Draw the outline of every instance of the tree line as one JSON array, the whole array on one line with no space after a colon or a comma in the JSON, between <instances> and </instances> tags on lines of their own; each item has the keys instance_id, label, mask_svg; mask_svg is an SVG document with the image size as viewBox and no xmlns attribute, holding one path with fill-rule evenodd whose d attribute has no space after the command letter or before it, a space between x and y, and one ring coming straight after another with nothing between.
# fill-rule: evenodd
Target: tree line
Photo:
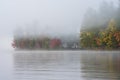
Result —
<instances>
[{"instance_id":1,"label":"tree line","mask_svg":"<svg viewBox=\"0 0 120 80\"><path fill-rule=\"evenodd\" d=\"M83 20L80 32L80 45L82 48L91 49L91 48L96 49L94 48L101 49L119 49L120 47L120 3L118 4L119 6L117 7L111 3L103 2L97 11L91 8L89 9L88 10L85 15Z\"/></svg>"}]
</instances>

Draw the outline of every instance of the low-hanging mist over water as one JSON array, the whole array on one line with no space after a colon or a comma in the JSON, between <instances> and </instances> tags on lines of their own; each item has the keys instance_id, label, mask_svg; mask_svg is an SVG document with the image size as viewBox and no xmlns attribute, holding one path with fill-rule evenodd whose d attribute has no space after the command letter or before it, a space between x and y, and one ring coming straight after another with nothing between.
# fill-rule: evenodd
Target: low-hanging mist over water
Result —
<instances>
[{"instance_id":1,"label":"low-hanging mist over water","mask_svg":"<svg viewBox=\"0 0 120 80\"><path fill-rule=\"evenodd\" d=\"M0 80L119 80L120 78L120 38L120 0L0 0L0 58Z\"/></svg>"},{"instance_id":2,"label":"low-hanging mist over water","mask_svg":"<svg viewBox=\"0 0 120 80\"><path fill-rule=\"evenodd\" d=\"M24 29L26 33L29 30L32 35L32 32L36 32L36 31L42 34L53 35L57 36L66 34L69 35L79 35L81 24L84 14L88 8L91 8L98 9L99 5L105 0L97 0L92 1L88 0L74 0L76 1L70 0L62 0L58 1L54 0L34 0L17 0L19 1L13 0L1 0L0 3L0 12L1 10L0 17L0 36L5 39L7 39L3 37L8 36L13 37L14 33L14 32L17 28ZM112 1L113 4L117 5L118 1L119 0L106 0L107 3L109 3Z\"/></svg>"}]
</instances>

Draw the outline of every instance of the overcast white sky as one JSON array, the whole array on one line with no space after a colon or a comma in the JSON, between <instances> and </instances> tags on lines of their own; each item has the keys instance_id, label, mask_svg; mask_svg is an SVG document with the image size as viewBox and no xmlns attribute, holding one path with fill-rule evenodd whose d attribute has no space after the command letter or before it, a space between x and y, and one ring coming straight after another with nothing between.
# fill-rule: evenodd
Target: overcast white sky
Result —
<instances>
[{"instance_id":1,"label":"overcast white sky","mask_svg":"<svg viewBox=\"0 0 120 80\"><path fill-rule=\"evenodd\" d=\"M16 27L21 27L25 28L27 25L27 28L31 27L28 25L34 25L32 24L37 23L38 27L37 28L40 32L44 32L45 31L55 33L79 33L80 29L81 22L84 14L86 10L90 7L95 8L97 9L99 5L102 1L106 1L108 2L112 1L115 3L118 1L116 0L0 0L0 34L1 38L7 39L6 37L10 36L12 39L13 32Z\"/></svg>"}]
</instances>

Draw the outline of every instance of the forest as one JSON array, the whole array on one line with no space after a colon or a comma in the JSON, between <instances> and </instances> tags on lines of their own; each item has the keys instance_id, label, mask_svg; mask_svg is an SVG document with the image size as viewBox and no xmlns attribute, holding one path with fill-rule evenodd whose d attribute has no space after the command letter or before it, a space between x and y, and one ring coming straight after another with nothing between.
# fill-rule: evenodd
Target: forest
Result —
<instances>
[{"instance_id":1,"label":"forest","mask_svg":"<svg viewBox=\"0 0 120 80\"><path fill-rule=\"evenodd\" d=\"M98 10L92 9L94 8L90 8L86 11L86 15L85 13L82 24L80 31L80 46L84 49L120 49L120 0L118 4L119 5L115 5L112 3L103 2L100 6Z\"/></svg>"}]
</instances>

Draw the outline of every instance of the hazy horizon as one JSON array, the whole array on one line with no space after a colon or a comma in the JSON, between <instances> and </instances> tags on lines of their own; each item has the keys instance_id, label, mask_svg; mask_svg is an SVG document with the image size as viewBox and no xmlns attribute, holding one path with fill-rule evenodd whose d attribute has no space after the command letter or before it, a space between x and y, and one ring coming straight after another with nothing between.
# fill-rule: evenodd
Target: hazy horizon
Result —
<instances>
[{"instance_id":1,"label":"hazy horizon","mask_svg":"<svg viewBox=\"0 0 120 80\"><path fill-rule=\"evenodd\" d=\"M10 45L13 35L15 29L20 28L28 30L28 29L33 31L33 29L34 29L41 33L45 33L54 35L65 34L78 34L80 30L82 20L86 11L88 8L92 8L97 10L99 6L103 1L110 2L112 1L115 5L116 4L118 0L81 0L1 0L0 3L0 12L1 10L0 17L0 35L2 39L2 44L0 48L4 47L2 46Z\"/></svg>"}]
</instances>

